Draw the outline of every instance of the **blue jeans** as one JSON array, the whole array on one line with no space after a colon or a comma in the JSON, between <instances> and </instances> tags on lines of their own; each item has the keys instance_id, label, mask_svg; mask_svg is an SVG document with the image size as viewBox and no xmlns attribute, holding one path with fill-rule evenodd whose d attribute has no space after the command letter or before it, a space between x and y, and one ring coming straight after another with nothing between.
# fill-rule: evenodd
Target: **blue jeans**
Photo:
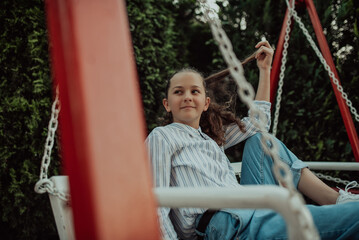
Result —
<instances>
[{"instance_id":1,"label":"blue jeans","mask_svg":"<svg viewBox=\"0 0 359 240\"><path fill-rule=\"evenodd\" d=\"M224 239L287 239L286 224L281 215L272 210L260 209L256 210L248 209L222 209L213 216L205 232L197 234L204 236L204 239L213 240ZM322 239L359 239L359 202L350 202L345 204L321 206L307 205L308 208L312 215L315 224ZM278 184L271 171L273 163L272 159L263 152L260 141L261 135L258 133L248 139L245 145L242 162L241 184ZM283 143L277 140L279 145L279 155L282 160L287 163L293 174L293 182L297 187L300 177L302 168L307 166L291 152L287 148ZM196 220L197 225L201 217L201 214Z\"/></svg>"}]
</instances>

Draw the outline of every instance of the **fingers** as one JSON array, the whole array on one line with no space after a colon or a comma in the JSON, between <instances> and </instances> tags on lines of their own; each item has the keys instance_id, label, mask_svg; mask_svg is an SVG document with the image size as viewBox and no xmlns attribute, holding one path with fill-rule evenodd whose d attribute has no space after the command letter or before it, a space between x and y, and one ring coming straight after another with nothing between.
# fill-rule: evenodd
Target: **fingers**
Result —
<instances>
[{"instance_id":1,"label":"fingers","mask_svg":"<svg viewBox=\"0 0 359 240\"><path fill-rule=\"evenodd\" d=\"M275 51L271 48L266 47L262 46L257 50L255 58L258 59L260 57L264 55L267 56L272 56L274 52Z\"/></svg>"},{"instance_id":2,"label":"fingers","mask_svg":"<svg viewBox=\"0 0 359 240\"><path fill-rule=\"evenodd\" d=\"M258 42L255 47L255 48L259 48L260 46L264 46L270 48L272 48L268 41L267 40L263 40L259 42Z\"/></svg>"},{"instance_id":3,"label":"fingers","mask_svg":"<svg viewBox=\"0 0 359 240\"><path fill-rule=\"evenodd\" d=\"M256 55L255 57L257 58L263 54L272 56L274 52L274 50L271 46L268 41L264 40L265 41L259 41L261 42L257 43L255 47L258 48L257 53L256 51Z\"/></svg>"}]
</instances>

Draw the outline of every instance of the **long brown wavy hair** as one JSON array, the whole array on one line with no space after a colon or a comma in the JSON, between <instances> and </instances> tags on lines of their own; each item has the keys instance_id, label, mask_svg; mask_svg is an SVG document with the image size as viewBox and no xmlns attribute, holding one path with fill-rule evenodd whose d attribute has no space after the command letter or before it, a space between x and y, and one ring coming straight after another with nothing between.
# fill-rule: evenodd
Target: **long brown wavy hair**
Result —
<instances>
[{"instance_id":1,"label":"long brown wavy hair","mask_svg":"<svg viewBox=\"0 0 359 240\"><path fill-rule=\"evenodd\" d=\"M198 71L192 68L184 68L177 72L167 81L166 90L166 98L168 98L168 93L172 77L176 74L182 72L190 72L198 74L203 79L203 85L206 90L206 96L210 96L211 100L208 110L202 113L200 121L200 126L203 132L213 139L221 147L225 142L225 131L227 126L233 123L237 124L241 131L244 132L245 128L244 124L241 122L240 118L236 117L233 111L231 111L231 106L234 98L232 98L223 105L219 104L214 101L214 97L212 98L210 93L215 91L217 95L218 91L222 93L226 91L223 86L220 82L229 75L228 69L225 70L204 79L203 75ZM166 125L172 123L173 119L171 112L166 114L164 118L163 117L162 125ZM206 86L210 86L210 89Z\"/></svg>"},{"instance_id":2,"label":"long brown wavy hair","mask_svg":"<svg viewBox=\"0 0 359 240\"><path fill-rule=\"evenodd\" d=\"M234 107L236 96L236 94L231 94L226 91L224 81L230 76L230 72L228 68L204 78L202 74L198 71L192 68L185 68L172 75L167 82L165 93L167 99L168 97L168 91L170 86L170 82L173 76L178 73L183 72L190 72L198 74L203 80L203 84L206 91L206 95L210 97L211 101L208 110L202 113L200 121L200 126L203 132L213 139L221 147L225 142L224 134L228 125L233 124L237 124L241 131L245 133L245 127L243 122L235 115L234 111ZM214 96L218 96L225 95L230 96L229 100L222 104L216 103ZM171 113L167 113L162 120L162 125L167 125L173 122L173 118ZM256 59L255 58L256 52L254 52L242 61L240 62L244 65Z\"/></svg>"}]
</instances>

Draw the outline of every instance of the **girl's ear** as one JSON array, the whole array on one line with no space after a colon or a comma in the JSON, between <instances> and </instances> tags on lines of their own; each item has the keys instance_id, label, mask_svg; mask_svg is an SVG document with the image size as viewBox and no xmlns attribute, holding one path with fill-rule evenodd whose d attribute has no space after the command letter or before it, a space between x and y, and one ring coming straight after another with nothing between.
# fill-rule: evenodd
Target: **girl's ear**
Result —
<instances>
[{"instance_id":1,"label":"girl's ear","mask_svg":"<svg viewBox=\"0 0 359 240\"><path fill-rule=\"evenodd\" d=\"M165 97L163 100L163 105L165 108L167 112L171 112L171 110L168 104L168 101Z\"/></svg>"},{"instance_id":2,"label":"girl's ear","mask_svg":"<svg viewBox=\"0 0 359 240\"><path fill-rule=\"evenodd\" d=\"M210 101L211 101L209 97L206 97L204 109L204 111L207 111L209 107L210 103Z\"/></svg>"}]
</instances>

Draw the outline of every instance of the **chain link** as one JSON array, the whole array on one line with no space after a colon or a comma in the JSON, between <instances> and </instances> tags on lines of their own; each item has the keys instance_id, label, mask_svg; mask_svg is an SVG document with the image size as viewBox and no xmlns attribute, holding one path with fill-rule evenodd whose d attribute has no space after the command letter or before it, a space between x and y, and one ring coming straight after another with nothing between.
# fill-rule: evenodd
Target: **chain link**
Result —
<instances>
[{"instance_id":1,"label":"chain link","mask_svg":"<svg viewBox=\"0 0 359 240\"><path fill-rule=\"evenodd\" d=\"M288 49L289 45L290 34L291 28L291 20L292 16L290 11L288 14L288 18L286 24L287 24L285 34L284 43L284 47L282 53L281 65L279 78L280 78L278 85L275 110L272 132L273 135L276 136L278 123L279 119L279 115L281 99L282 92L286 67Z\"/></svg>"},{"instance_id":2,"label":"chain link","mask_svg":"<svg viewBox=\"0 0 359 240\"><path fill-rule=\"evenodd\" d=\"M344 92L343 88L340 84L338 79L335 76L335 75L328 64L320 51L313 40L308 31L302 22L300 17L298 15L294 8L290 6L288 0L286 0L287 5L290 12L294 19L299 25L300 28L310 44L316 54L319 58L325 69L328 73L332 81L336 86L338 91L340 92L342 97L345 101L351 112L355 117L355 121L359 122L359 114L358 114L356 109L352 104L352 102L348 99L348 95Z\"/></svg>"},{"instance_id":3,"label":"chain link","mask_svg":"<svg viewBox=\"0 0 359 240\"><path fill-rule=\"evenodd\" d=\"M206 20L210 25L213 35L219 46L219 48L229 68L231 75L238 85L238 94L243 102L245 103L250 110L250 114L249 115L252 121L262 134L261 140L264 151L269 155L270 155L274 162L273 170L276 178L281 185L285 185L289 192L289 200L292 212L297 214L302 235L300 239L318 239L319 235L314 226L313 220L309 211L305 206L303 197L297 191L292 181L293 177L287 165L281 161L278 155L278 149L276 141L270 134L265 131L264 123L265 116L256 106L253 101L254 97L254 91L252 85L245 80L242 65L235 55L231 43L223 29L220 21L216 16L212 9L208 5L206 0L199 0ZM255 120L259 118L259 122Z\"/></svg>"},{"instance_id":4,"label":"chain link","mask_svg":"<svg viewBox=\"0 0 359 240\"><path fill-rule=\"evenodd\" d=\"M47 137L45 142L44 153L41 166L40 171L39 181L35 185L35 189L34 187L35 192L42 194L47 192L48 193L58 197L63 200L67 202L69 201L69 194L58 191L54 186L53 182L48 179L48 168L50 164L51 160L51 156L52 150L55 140L56 131L58 126L58 118L61 107L59 99L59 89L57 85L56 90L56 96L51 108L52 110L51 116L48 127L48 132Z\"/></svg>"},{"instance_id":5,"label":"chain link","mask_svg":"<svg viewBox=\"0 0 359 240\"><path fill-rule=\"evenodd\" d=\"M342 178L338 178L327 175L320 173L314 173L317 177L325 180L330 181L337 183L344 184L342 185L347 185L352 181L344 180L340 179Z\"/></svg>"}]
</instances>

